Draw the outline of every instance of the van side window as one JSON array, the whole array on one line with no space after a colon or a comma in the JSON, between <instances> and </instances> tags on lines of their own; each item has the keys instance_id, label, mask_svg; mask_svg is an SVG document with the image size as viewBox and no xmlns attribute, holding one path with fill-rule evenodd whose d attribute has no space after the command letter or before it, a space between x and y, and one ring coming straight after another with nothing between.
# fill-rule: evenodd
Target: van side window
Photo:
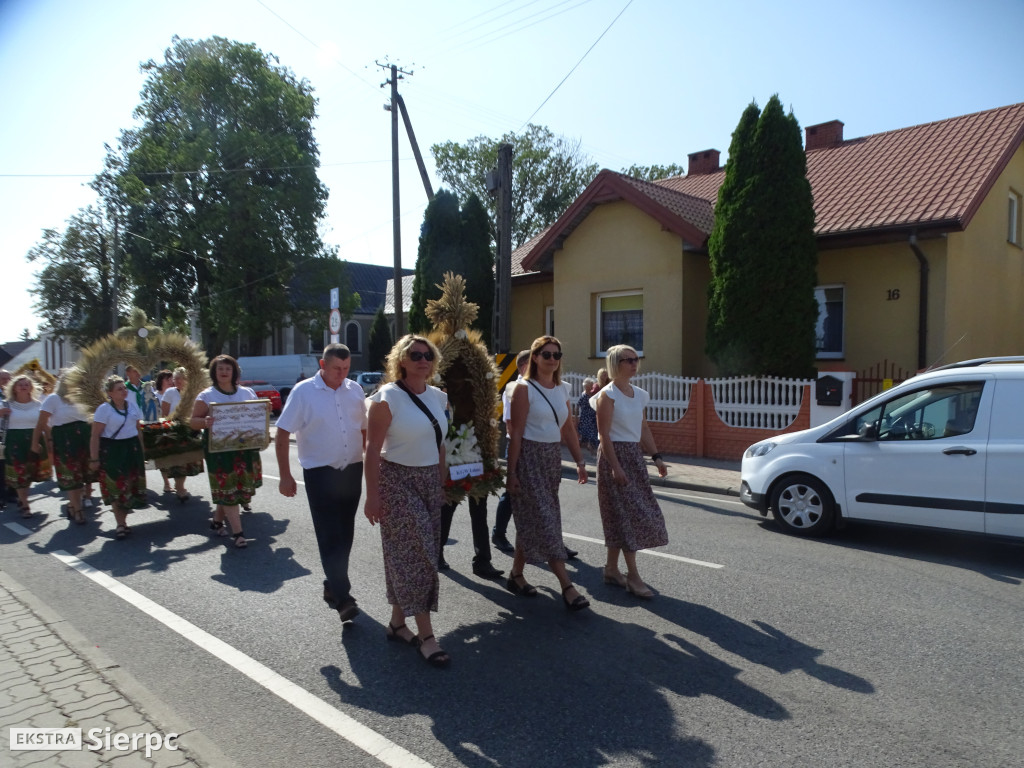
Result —
<instances>
[{"instance_id":1,"label":"van side window","mask_svg":"<svg viewBox=\"0 0 1024 768\"><path fill-rule=\"evenodd\" d=\"M904 440L926 440L948 438L968 434L973 430L985 382L976 381L941 385L908 393L886 403L881 407L876 426L877 439L881 441Z\"/></svg>"}]
</instances>

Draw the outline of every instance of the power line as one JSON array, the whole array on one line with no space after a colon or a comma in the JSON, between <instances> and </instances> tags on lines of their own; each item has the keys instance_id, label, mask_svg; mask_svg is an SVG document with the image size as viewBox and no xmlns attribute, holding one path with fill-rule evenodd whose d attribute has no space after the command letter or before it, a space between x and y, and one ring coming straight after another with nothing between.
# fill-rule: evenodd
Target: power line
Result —
<instances>
[{"instance_id":1,"label":"power line","mask_svg":"<svg viewBox=\"0 0 1024 768\"><path fill-rule=\"evenodd\" d=\"M525 127L567 80L611 28L623 14L633 2L633 0L629 0L624 7L608 26L587 50L564 78L559 83L524 123L520 128L520 131Z\"/></svg>"}]
</instances>

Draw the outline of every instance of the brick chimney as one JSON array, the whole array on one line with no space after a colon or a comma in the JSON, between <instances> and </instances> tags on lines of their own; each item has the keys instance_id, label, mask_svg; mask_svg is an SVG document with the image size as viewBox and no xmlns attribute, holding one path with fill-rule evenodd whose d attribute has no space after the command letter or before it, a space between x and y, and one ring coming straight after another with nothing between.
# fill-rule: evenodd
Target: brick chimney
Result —
<instances>
[{"instance_id":1,"label":"brick chimney","mask_svg":"<svg viewBox=\"0 0 1024 768\"><path fill-rule=\"evenodd\" d=\"M838 120L828 122L812 126L808 126L805 130L805 151L808 151L835 146L843 142L843 129L844 123Z\"/></svg>"},{"instance_id":2,"label":"brick chimney","mask_svg":"<svg viewBox=\"0 0 1024 768\"><path fill-rule=\"evenodd\" d=\"M715 149L710 149L704 151L688 154L688 175L701 175L715 172L720 170L719 162L720 158L720 152Z\"/></svg>"}]
</instances>

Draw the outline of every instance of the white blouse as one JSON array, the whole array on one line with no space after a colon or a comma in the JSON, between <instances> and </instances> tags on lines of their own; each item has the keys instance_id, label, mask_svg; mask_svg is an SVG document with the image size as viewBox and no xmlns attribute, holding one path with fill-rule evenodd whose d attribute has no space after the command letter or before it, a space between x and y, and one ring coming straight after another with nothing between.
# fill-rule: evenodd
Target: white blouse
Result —
<instances>
[{"instance_id":1,"label":"white blouse","mask_svg":"<svg viewBox=\"0 0 1024 768\"><path fill-rule=\"evenodd\" d=\"M119 440L137 437L138 433L137 421L142 419L142 413L134 399L130 395L126 400L127 413L117 411L110 402L105 402L98 407L93 418L94 423L99 423L105 425L100 437L109 438L114 438Z\"/></svg>"},{"instance_id":2,"label":"white blouse","mask_svg":"<svg viewBox=\"0 0 1024 768\"><path fill-rule=\"evenodd\" d=\"M392 382L382 387L367 400L387 403L392 417L380 456L390 462L407 466L433 466L439 464L439 451L436 440L435 430L425 414L418 408L408 394ZM425 392L417 395L437 421L443 438L447 431L448 424L445 412L447 407L447 395L442 390L428 385Z\"/></svg>"},{"instance_id":3,"label":"white blouse","mask_svg":"<svg viewBox=\"0 0 1024 768\"><path fill-rule=\"evenodd\" d=\"M569 417L569 404L570 391L567 384L563 383L548 389L531 380L525 378L516 385L528 391L529 395L529 408L523 438L536 442L552 443L561 441L561 427Z\"/></svg>"},{"instance_id":4,"label":"white blouse","mask_svg":"<svg viewBox=\"0 0 1024 768\"><path fill-rule=\"evenodd\" d=\"M57 427L80 421L88 421L88 417L84 410L76 403L64 399L55 393L51 393L42 401L41 411L51 414L49 421L49 427Z\"/></svg>"},{"instance_id":5,"label":"white blouse","mask_svg":"<svg viewBox=\"0 0 1024 768\"><path fill-rule=\"evenodd\" d=\"M7 404L11 410L8 425L8 430L29 429L34 429L37 424L41 405L38 400L32 400L27 403L21 403L12 399L7 401Z\"/></svg>"},{"instance_id":6,"label":"white blouse","mask_svg":"<svg viewBox=\"0 0 1024 768\"><path fill-rule=\"evenodd\" d=\"M201 401L208 404L225 403L233 403L242 402L259 399L255 392L248 387L241 386L237 386L235 393L229 395L224 393L212 386L203 390L197 397L197 401Z\"/></svg>"},{"instance_id":7,"label":"white blouse","mask_svg":"<svg viewBox=\"0 0 1024 768\"><path fill-rule=\"evenodd\" d=\"M613 381L607 385L592 397L589 402L592 408L597 411L599 398L603 395L609 397L614 403L611 427L609 431L609 438L614 442L640 442L645 408L649 401L649 394L644 390L632 384L633 396L629 397L616 387Z\"/></svg>"}]
</instances>

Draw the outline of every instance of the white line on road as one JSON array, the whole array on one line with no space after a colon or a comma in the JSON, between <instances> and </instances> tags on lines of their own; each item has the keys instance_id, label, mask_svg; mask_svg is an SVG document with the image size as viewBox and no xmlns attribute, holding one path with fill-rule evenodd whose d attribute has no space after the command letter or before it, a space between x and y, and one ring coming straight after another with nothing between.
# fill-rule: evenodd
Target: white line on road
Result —
<instances>
[{"instance_id":1,"label":"white line on road","mask_svg":"<svg viewBox=\"0 0 1024 768\"><path fill-rule=\"evenodd\" d=\"M226 662L269 691L388 766L396 768L431 768L430 764L367 727L255 660L102 572L62 550L50 552L54 557L179 634L216 658Z\"/></svg>"},{"instance_id":2,"label":"white line on road","mask_svg":"<svg viewBox=\"0 0 1024 768\"><path fill-rule=\"evenodd\" d=\"M661 495L670 496L674 498L699 500L703 501L707 501L713 498L716 502L726 504L745 506L742 501L736 499L725 497L719 494L707 495L696 495L680 493L673 493L662 488L654 488L655 495Z\"/></svg>"},{"instance_id":3,"label":"white line on road","mask_svg":"<svg viewBox=\"0 0 1024 768\"><path fill-rule=\"evenodd\" d=\"M33 532L31 530L17 523L9 522L10 523L5 523L5 527L11 530L17 534L21 536L26 536L31 534Z\"/></svg>"},{"instance_id":4,"label":"white line on road","mask_svg":"<svg viewBox=\"0 0 1024 768\"><path fill-rule=\"evenodd\" d=\"M716 569L721 569L725 565L702 561L666 553L650 550L640 550L637 554L647 555L661 557L690 564ZM569 533L563 531L563 536L566 537L603 545L605 544L604 540Z\"/></svg>"}]
</instances>

